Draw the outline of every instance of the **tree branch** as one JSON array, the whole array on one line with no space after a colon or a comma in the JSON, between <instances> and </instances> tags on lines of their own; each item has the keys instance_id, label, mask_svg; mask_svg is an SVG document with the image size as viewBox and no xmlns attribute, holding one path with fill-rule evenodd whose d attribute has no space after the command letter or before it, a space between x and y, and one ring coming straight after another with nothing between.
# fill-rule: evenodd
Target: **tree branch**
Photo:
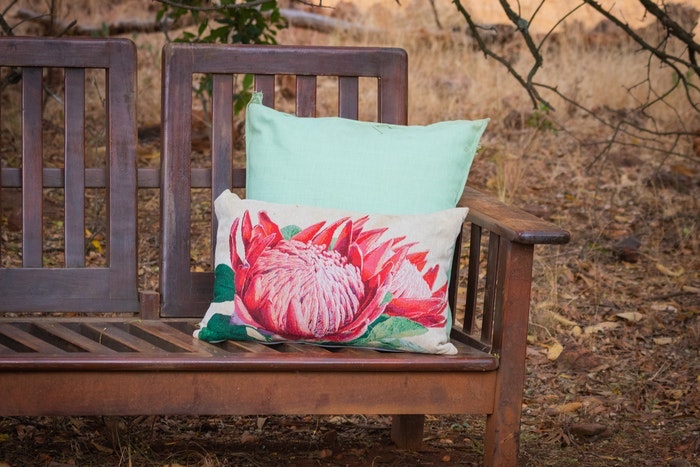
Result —
<instances>
[{"instance_id":1,"label":"tree branch","mask_svg":"<svg viewBox=\"0 0 700 467\"><path fill-rule=\"evenodd\" d=\"M684 26L683 20L673 20L665 6L661 8L652 0L639 0L643 7L659 22L666 32L665 37L655 45L641 32L636 31L619 17L604 8L595 0L582 0L547 31L542 38L535 41L530 31L530 25L541 11L545 0L540 0L528 22L509 0L498 0L509 22L514 25L526 48L524 54L529 55L533 62L526 75L520 74L503 54L490 48L480 33L481 26L477 25L468 11L459 0L454 0L457 9L465 19L471 33L484 55L498 60L523 88L536 109L540 104L553 111L553 107L544 99L542 92L554 96L593 119L599 124L610 130L607 138L593 144L601 147L594 163L616 146L642 148L652 152L675 157L694 160L694 155L681 152L678 145L683 138L697 136L697 132L687 129L691 121L681 110L692 110L700 115L700 88L688 73L700 76L700 69L696 62L696 55L700 53L700 44L694 41L689 26ZM606 115L598 109L592 109L565 94L555 85L534 81L544 62L544 44L567 17L587 4L617 27L640 47L640 51L648 54L645 76L635 84L627 88L629 95L635 99L635 107L627 111L620 110L611 115ZM664 106L670 109L673 115L673 121L659 121L650 109ZM656 78L651 71L660 66L673 71L673 79L670 83ZM680 107L671 99L683 91L685 101L689 107ZM687 46L688 58L683 57L684 52L674 52L672 46L679 44ZM691 10L689 18L695 22L696 12ZM645 95L638 95L637 88L646 91ZM562 126L563 131L571 132Z\"/></svg>"},{"instance_id":2,"label":"tree branch","mask_svg":"<svg viewBox=\"0 0 700 467\"><path fill-rule=\"evenodd\" d=\"M470 14L462 4L460 0L454 0L454 3L458 10L466 20L472 35L477 42L479 49L483 52L485 56L490 57L501 63L526 91L530 98L534 108L537 108L542 105L549 109L553 109L553 106L539 94L532 82L534 75L533 69L541 67L541 55L539 65L536 61L528 76L527 80L502 56L493 51L485 42L479 31L480 27L474 22ZM517 25L519 16L515 14L513 23ZM534 51L538 50L533 41Z\"/></svg>"}]
</instances>

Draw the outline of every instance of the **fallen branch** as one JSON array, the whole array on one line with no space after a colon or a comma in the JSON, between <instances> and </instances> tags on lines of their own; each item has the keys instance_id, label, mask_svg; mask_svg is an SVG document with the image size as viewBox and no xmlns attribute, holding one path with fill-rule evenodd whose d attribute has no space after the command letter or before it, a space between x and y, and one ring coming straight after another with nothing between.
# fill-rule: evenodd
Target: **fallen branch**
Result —
<instances>
[{"instance_id":1,"label":"fallen branch","mask_svg":"<svg viewBox=\"0 0 700 467\"><path fill-rule=\"evenodd\" d=\"M79 36L110 36L137 32L146 33L160 32L163 28L170 29L172 22L158 22L154 20L126 20L109 23L104 23L98 26L90 25L83 25L66 23L54 18L53 23L49 16L40 14L28 9L19 9L16 13L16 18L25 21L30 21L41 25L47 29L52 26L56 29L64 31L70 30L70 35ZM375 29L356 25L350 22L318 14L291 9L280 9L280 13L288 22L289 26L327 33L338 31L353 31L376 32ZM178 19L177 28L192 26L193 22L191 15Z\"/></svg>"},{"instance_id":2,"label":"fallen branch","mask_svg":"<svg viewBox=\"0 0 700 467\"><path fill-rule=\"evenodd\" d=\"M347 21L309 12L298 10L281 8L280 13L287 21L290 27L294 27L313 30L320 32L327 33L338 31L347 31L376 32L375 28L368 28L363 26L359 26L353 23Z\"/></svg>"},{"instance_id":3,"label":"fallen branch","mask_svg":"<svg viewBox=\"0 0 700 467\"><path fill-rule=\"evenodd\" d=\"M77 36L110 36L138 32L147 33L160 32L163 27L167 27L169 25L151 20L131 20L117 21L113 23L104 23L98 26L83 25L66 23L56 18L52 20L49 16L40 14L28 9L20 9L15 14L16 18L26 21L30 21L41 25L47 29L52 26L56 29L68 32L72 35ZM191 25L193 21L182 21L177 24L181 27L185 27Z\"/></svg>"}]
</instances>

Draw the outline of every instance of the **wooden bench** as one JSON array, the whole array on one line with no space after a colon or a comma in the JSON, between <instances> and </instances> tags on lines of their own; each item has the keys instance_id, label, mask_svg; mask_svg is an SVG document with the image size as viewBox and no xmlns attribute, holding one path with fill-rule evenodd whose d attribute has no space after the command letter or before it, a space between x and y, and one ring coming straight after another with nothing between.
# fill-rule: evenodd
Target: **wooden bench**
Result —
<instances>
[{"instance_id":1,"label":"wooden bench","mask_svg":"<svg viewBox=\"0 0 700 467\"><path fill-rule=\"evenodd\" d=\"M245 170L232 161L234 75L254 74L256 90L263 90L267 105L274 105L276 75L297 75L294 91L297 115L315 116L318 76L338 76L338 114L357 119L359 83L371 78L378 82L378 117L381 122L407 123L407 66L405 53L396 49L256 46L170 45L163 50L161 168L136 167L136 56L134 44L124 39L50 39L1 37L0 66L21 69L21 156L6 157L10 149L3 148L0 199L3 209L0 282L0 416L80 415L393 414L392 437L401 448L420 448L425 414L486 413L485 464L514 465L517 460L534 244L568 242L568 232L466 187L461 202L471 208L464 231L469 258L468 267L459 269L460 251L455 254L450 300L453 310L466 309L452 333L458 356L425 355L361 350L229 342L214 345L192 338L192 331L212 298L213 273L196 271L191 264L193 203L205 189L210 200L227 187L244 188ZM160 290L138 290L137 188L160 189ZM212 73L213 104L210 160L203 164L192 163L191 128L193 75ZM42 113L46 108L42 68L63 69L64 154L48 156L42 144ZM99 95L104 101L104 148L94 152L94 132L85 130L86 94L92 90L93 73L107 75ZM59 228L61 264L47 264L47 243ZM96 215L105 229L86 247L86 219ZM11 219L21 202L21 225L12 228ZM457 283L466 286L466 297L457 305ZM47 209L62 220L46 225ZM103 246L103 257L86 252ZM10 118L4 99L0 117Z\"/></svg>"}]
</instances>

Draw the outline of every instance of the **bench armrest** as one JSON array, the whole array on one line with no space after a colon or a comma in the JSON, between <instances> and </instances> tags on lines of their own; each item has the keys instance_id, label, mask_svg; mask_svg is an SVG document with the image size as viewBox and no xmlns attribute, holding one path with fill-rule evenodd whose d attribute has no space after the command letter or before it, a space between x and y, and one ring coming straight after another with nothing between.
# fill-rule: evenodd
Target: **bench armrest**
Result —
<instances>
[{"instance_id":1,"label":"bench armrest","mask_svg":"<svg viewBox=\"0 0 700 467\"><path fill-rule=\"evenodd\" d=\"M482 193L470 187L466 187L460 200L458 206L469 208L467 220L510 241L525 244L564 244L570 240L570 233L550 222L545 221L520 209L509 206L488 195Z\"/></svg>"}]
</instances>

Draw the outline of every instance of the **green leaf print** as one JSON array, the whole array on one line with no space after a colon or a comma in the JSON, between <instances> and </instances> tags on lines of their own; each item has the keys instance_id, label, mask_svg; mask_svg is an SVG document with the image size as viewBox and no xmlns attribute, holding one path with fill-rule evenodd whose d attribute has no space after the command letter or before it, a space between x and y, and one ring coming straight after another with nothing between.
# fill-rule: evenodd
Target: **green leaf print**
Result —
<instances>
[{"instance_id":1,"label":"green leaf print","mask_svg":"<svg viewBox=\"0 0 700 467\"><path fill-rule=\"evenodd\" d=\"M399 339L420 335L427 332L427 328L416 322L406 318L386 315L381 315L375 322L370 325L366 333L356 340L350 342L351 345L361 346L379 343L388 344Z\"/></svg>"},{"instance_id":2,"label":"green leaf print","mask_svg":"<svg viewBox=\"0 0 700 467\"><path fill-rule=\"evenodd\" d=\"M231 340L244 341L242 340L262 341L269 340L257 332L250 333L251 329L250 326L230 324L231 316L223 314L217 313L210 318L206 326L199 331L198 338L210 342L218 342L226 340Z\"/></svg>"},{"instance_id":3,"label":"green leaf print","mask_svg":"<svg viewBox=\"0 0 700 467\"><path fill-rule=\"evenodd\" d=\"M287 225L289 226L282 227L280 230L285 240L289 240L295 235L302 231L303 230L299 227L295 225Z\"/></svg>"},{"instance_id":4,"label":"green leaf print","mask_svg":"<svg viewBox=\"0 0 700 467\"><path fill-rule=\"evenodd\" d=\"M224 264L219 264L215 270L215 278L213 296L213 302L218 303L234 300L235 295L234 280L234 272L231 267Z\"/></svg>"}]
</instances>

